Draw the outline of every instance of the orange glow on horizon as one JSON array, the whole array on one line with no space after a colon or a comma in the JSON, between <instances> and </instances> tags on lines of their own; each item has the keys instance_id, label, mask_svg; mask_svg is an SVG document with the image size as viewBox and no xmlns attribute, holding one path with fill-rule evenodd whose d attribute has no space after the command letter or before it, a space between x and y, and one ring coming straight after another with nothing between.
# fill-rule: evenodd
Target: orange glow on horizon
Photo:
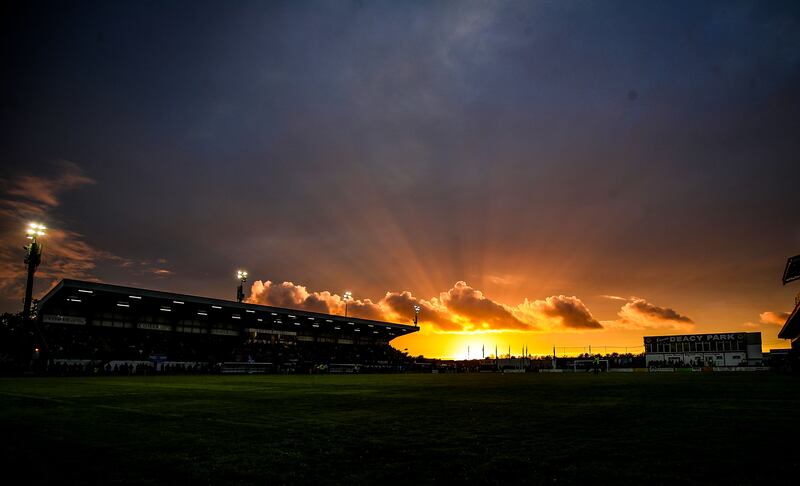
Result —
<instances>
[{"instance_id":1,"label":"orange glow on horizon","mask_svg":"<svg viewBox=\"0 0 800 486\"><path fill-rule=\"evenodd\" d=\"M422 355L429 358L462 360L467 358L474 359L495 357L495 348L499 356L504 357L510 350L512 356L522 356L524 346L531 357L551 356L555 348L557 356L574 356L586 353L599 354L638 354L644 352L643 339L644 335L665 334L682 334L682 332L655 332L644 330L632 330L626 331L612 330L589 333L532 333L510 332L466 332L450 333L432 332L430 328L423 325L418 332L394 339L390 344L398 350L407 349L410 356ZM762 351L767 352L771 349L788 348L790 343L777 339L776 334L767 329L735 329L732 325L731 328L707 329L696 329L685 334L721 332L762 332Z\"/></svg>"},{"instance_id":2,"label":"orange glow on horizon","mask_svg":"<svg viewBox=\"0 0 800 486\"><path fill-rule=\"evenodd\" d=\"M380 299L356 298L351 295L362 295L361 291L341 295L327 291L313 291L300 284L257 280L252 285L249 302L342 315L347 304L349 316L406 324L411 324L414 319L415 307L419 307L419 331L391 341L395 348L408 351L409 355L453 359L486 357L495 355L495 348L500 355L521 355L524 347L531 356L552 355L554 346L557 355L564 356L592 353L611 354L639 353L643 351L643 336L648 335L663 335L761 331L764 350L788 346L776 339L780 324L777 313L755 309L752 315L761 322L742 321L735 309L721 308L705 314L702 307L676 309L639 297L621 297L613 295L590 295L586 301L575 295L555 294L547 297L534 299L525 298L516 305L505 303L516 299L500 301L463 281L458 281L447 290L428 297L405 291L384 292ZM708 325L708 319L735 324L725 325Z\"/></svg>"}]
</instances>

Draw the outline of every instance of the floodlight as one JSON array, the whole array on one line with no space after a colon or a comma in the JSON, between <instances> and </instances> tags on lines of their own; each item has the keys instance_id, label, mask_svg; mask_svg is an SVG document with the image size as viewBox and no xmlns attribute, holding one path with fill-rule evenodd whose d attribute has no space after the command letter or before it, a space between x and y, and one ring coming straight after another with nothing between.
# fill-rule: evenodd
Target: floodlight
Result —
<instances>
[{"instance_id":1,"label":"floodlight","mask_svg":"<svg viewBox=\"0 0 800 486\"><path fill-rule=\"evenodd\" d=\"M26 231L27 238L31 240L30 244L25 246L25 257L24 262L27 267L27 275L25 293L23 304L23 321L27 323L31 316L32 295L34 275L37 268L41 262L42 252L42 247L41 243L37 242L37 238L45 235L46 227L40 223L34 222L29 222Z\"/></svg>"},{"instance_id":2,"label":"floodlight","mask_svg":"<svg viewBox=\"0 0 800 486\"><path fill-rule=\"evenodd\" d=\"M40 236L44 236L46 228L44 225L37 223L32 222L28 224L26 232L28 239L34 239Z\"/></svg>"},{"instance_id":3,"label":"floodlight","mask_svg":"<svg viewBox=\"0 0 800 486\"><path fill-rule=\"evenodd\" d=\"M784 285L789 282L800 279L800 255L796 255L788 259L783 276L782 281Z\"/></svg>"},{"instance_id":4,"label":"floodlight","mask_svg":"<svg viewBox=\"0 0 800 486\"><path fill-rule=\"evenodd\" d=\"M348 303L348 301L352 300L352 292L348 291L344 291L343 299L345 303L345 311L344 316L347 317Z\"/></svg>"},{"instance_id":5,"label":"floodlight","mask_svg":"<svg viewBox=\"0 0 800 486\"><path fill-rule=\"evenodd\" d=\"M237 301L242 302L244 298L244 294L243 285L246 282L248 273L243 270L237 270L237 279L241 281L237 289Z\"/></svg>"}]
</instances>

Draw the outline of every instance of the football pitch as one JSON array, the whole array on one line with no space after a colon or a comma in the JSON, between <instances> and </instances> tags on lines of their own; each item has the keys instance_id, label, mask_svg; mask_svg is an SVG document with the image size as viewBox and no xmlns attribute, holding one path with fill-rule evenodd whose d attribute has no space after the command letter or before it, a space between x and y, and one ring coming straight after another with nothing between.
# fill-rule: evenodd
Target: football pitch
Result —
<instances>
[{"instance_id":1,"label":"football pitch","mask_svg":"<svg viewBox=\"0 0 800 486\"><path fill-rule=\"evenodd\" d=\"M0 418L3 476L22 478L12 484L374 484L465 483L588 484L736 484L794 482L800 463L795 443L800 424L800 383L797 377L767 373L615 373L609 374L547 374L238 376L95 377L89 378L0 378Z\"/></svg>"}]
</instances>

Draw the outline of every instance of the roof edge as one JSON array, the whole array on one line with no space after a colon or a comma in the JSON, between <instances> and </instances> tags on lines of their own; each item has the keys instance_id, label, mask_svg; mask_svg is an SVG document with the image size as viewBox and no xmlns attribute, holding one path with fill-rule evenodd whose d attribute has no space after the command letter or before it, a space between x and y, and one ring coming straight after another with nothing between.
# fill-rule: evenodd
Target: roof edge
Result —
<instances>
[{"instance_id":1,"label":"roof edge","mask_svg":"<svg viewBox=\"0 0 800 486\"><path fill-rule=\"evenodd\" d=\"M65 282L69 279L63 279L48 291L42 298L38 300L38 305L40 308L45 304L60 290L65 286Z\"/></svg>"},{"instance_id":2,"label":"roof edge","mask_svg":"<svg viewBox=\"0 0 800 486\"><path fill-rule=\"evenodd\" d=\"M800 336L800 300L796 304L794 309L785 322L778 334L778 338L783 339L793 339ZM789 334L794 330L794 335Z\"/></svg>"},{"instance_id":3,"label":"roof edge","mask_svg":"<svg viewBox=\"0 0 800 486\"><path fill-rule=\"evenodd\" d=\"M131 287L106 283L73 279L63 279L40 300L40 306L62 289L66 288L83 287L88 289L103 290L123 294L136 293L151 294L150 297L212 303L243 309L260 309L264 311L275 311L295 313L304 317L345 320L363 324L371 324L388 325L419 330L418 326L393 322L360 318L356 317L322 313L298 309L271 306L213 298L187 294L182 294L164 291Z\"/></svg>"}]
</instances>

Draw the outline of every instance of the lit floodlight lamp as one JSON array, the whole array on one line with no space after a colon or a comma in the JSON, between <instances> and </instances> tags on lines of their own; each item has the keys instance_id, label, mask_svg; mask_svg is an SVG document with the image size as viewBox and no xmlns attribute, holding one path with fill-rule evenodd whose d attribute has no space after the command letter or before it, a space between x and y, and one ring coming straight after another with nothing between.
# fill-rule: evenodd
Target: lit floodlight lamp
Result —
<instances>
[{"instance_id":1,"label":"lit floodlight lamp","mask_svg":"<svg viewBox=\"0 0 800 486\"><path fill-rule=\"evenodd\" d=\"M237 278L240 282L237 288L237 301L241 303L244 299L244 295L243 284L246 282L248 274L247 271L241 270L237 270Z\"/></svg>"},{"instance_id":2,"label":"lit floodlight lamp","mask_svg":"<svg viewBox=\"0 0 800 486\"><path fill-rule=\"evenodd\" d=\"M352 292L348 291L345 291L343 296L343 300L345 303L345 311L344 316L347 317L348 302L353 299L352 298Z\"/></svg>"},{"instance_id":3,"label":"lit floodlight lamp","mask_svg":"<svg viewBox=\"0 0 800 486\"><path fill-rule=\"evenodd\" d=\"M37 237L45 236L45 230L47 229L44 225L37 223L31 222L28 226L26 230L26 234L28 238L33 240Z\"/></svg>"},{"instance_id":4,"label":"lit floodlight lamp","mask_svg":"<svg viewBox=\"0 0 800 486\"><path fill-rule=\"evenodd\" d=\"M421 308L419 305L415 305L413 306L414 312L414 325L417 326L418 324L418 319Z\"/></svg>"},{"instance_id":5,"label":"lit floodlight lamp","mask_svg":"<svg viewBox=\"0 0 800 486\"><path fill-rule=\"evenodd\" d=\"M783 276L782 281L784 285L789 282L800 279L800 255L796 255L788 259Z\"/></svg>"}]
</instances>

